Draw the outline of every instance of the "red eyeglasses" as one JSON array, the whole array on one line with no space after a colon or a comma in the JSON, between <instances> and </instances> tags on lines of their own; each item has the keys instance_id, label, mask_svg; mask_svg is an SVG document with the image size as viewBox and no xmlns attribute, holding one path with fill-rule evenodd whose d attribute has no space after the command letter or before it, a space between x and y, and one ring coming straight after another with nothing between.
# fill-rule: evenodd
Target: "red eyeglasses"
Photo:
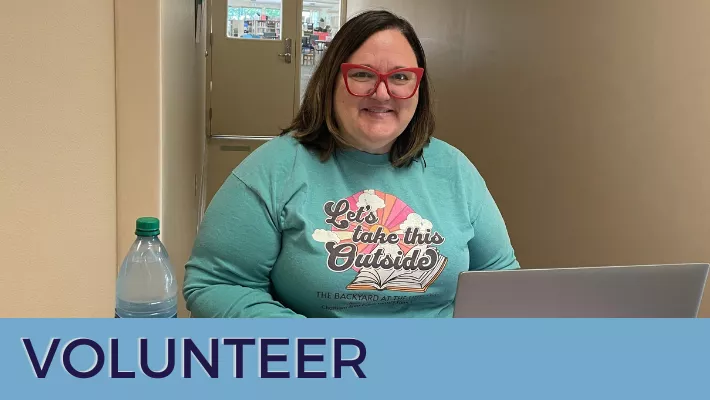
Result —
<instances>
[{"instance_id":1,"label":"red eyeglasses","mask_svg":"<svg viewBox=\"0 0 710 400\"><path fill-rule=\"evenodd\" d=\"M386 89L391 97L399 99L407 99L412 97L416 92L419 86L424 72L424 68L402 68L393 70L384 74L379 72L372 68L362 65L357 64L343 63L341 69L346 88L351 95L361 97L366 97L372 95L377 89L380 83L384 82Z\"/></svg>"}]
</instances>

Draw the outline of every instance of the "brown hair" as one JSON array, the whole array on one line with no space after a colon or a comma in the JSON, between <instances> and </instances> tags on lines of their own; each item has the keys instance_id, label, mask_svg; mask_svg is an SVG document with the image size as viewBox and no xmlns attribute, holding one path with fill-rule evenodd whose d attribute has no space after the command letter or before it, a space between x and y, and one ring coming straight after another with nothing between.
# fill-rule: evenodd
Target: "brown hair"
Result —
<instances>
[{"instance_id":1,"label":"brown hair","mask_svg":"<svg viewBox=\"0 0 710 400\"><path fill-rule=\"evenodd\" d=\"M391 164L396 167L409 166L414 160L422 155L423 149L429 142L435 127L429 79L426 68L426 61L423 48L413 28L409 22L387 11L365 11L346 22L333 39L308 84L302 104L291 125L282 131L282 135L291 132L305 146L318 152L323 161L327 160L339 146L345 146L345 141L337 126L334 107L334 94L337 82L341 78L340 67L372 35L383 30L398 29L408 41L416 56L418 67L424 68L424 74L420 83L418 104L414 114L407 127L395 141L389 153Z\"/></svg>"}]
</instances>

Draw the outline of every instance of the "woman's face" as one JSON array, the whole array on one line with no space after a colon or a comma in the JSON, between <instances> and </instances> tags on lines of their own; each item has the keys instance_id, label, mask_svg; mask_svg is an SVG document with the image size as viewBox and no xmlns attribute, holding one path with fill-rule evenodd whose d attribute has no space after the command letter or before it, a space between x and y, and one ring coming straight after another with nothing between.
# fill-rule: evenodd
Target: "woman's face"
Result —
<instances>
[{"instance_id":1,"label":"woman's face","mask_svg":"<svg viewBox=\"0 0 710 400\"><path fill-rule=\"evenodd\" d=\"M396 139L406 128L413 116L417 106L419 97L418 88L413 97L406 99L393 98L389 95L384 82L380 83L373 94L367 97L355 97L348 92L341 74L337 82L335 92L335 115L341 132L348 142L363 151L380 154L387 153ZM348 63L364 65L383 73L400 68L418 67L416 56L405 36L398 30L392 29L379 32L368 38L358 50L348 59Z\"/></svg>"}]
</instances>

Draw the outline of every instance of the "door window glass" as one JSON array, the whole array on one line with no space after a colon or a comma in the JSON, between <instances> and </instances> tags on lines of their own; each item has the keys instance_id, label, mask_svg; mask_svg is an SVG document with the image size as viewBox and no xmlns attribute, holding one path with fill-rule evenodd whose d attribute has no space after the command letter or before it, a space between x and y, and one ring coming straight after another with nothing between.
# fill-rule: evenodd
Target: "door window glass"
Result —
<instances>
[{"instance_id":1,"label":"door window glass","mask_svg":"<svg viewBox=\"0 0 710 400\"><path fill-rule=\"evenodd\" d=\"M281 40L282 34L282 7L281 0L266 0L262 1L240 0L229 0L227 12L227 36L231 38L246 39L277 40Z\"/></svg>"}]
</instances>

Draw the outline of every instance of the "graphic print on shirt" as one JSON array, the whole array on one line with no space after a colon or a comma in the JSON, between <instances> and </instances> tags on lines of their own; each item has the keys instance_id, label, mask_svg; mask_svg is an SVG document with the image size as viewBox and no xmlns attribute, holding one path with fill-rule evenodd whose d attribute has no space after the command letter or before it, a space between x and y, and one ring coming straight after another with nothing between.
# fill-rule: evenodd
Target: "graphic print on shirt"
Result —
<instances>
[{"instance_id":1,"label":"graphic print on shirt","mask_svg":"<svg viewBox=\"0 0 710 400\"><path fill-rule=\"evenodd\" d=\"M353 279L347 287L348 290L380 290L424 293L439 276L447 264L447 258L439 253L438 246L444 242L445 238L435 230L431 222L418 214L404 202L393 195L370 189L359 192L345 199L326 202L323 207L329 229L316 229L312 235L313 239L324 244L327 254L326 266L333 272L346 273L353 273Z\"/></svg>"}]
</instances>

